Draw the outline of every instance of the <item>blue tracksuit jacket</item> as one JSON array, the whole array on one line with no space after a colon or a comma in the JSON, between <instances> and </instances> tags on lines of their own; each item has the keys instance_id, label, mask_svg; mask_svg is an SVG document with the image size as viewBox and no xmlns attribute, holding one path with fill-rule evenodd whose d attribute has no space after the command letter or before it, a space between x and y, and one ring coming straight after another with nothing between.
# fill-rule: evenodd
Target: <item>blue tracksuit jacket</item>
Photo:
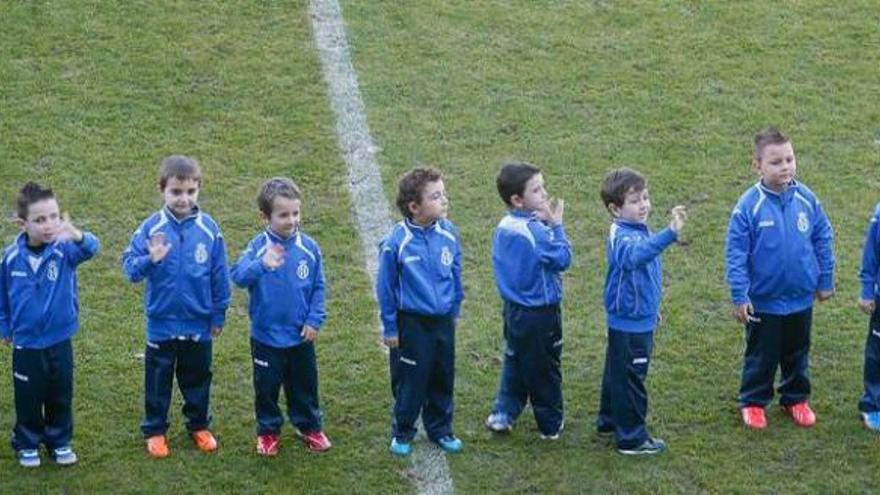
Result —
<instances>
[{"instance_id":1,"label":"blue tracksuit jacket","mask_svg":"<svg viewBox=\"0 0 880 495\"><path fill-rule=\"evenodd\" d=\"M662 295L662 251L677 240L677 233L668 227L652 235L647 225L616 219L611 225L606 247L608 266L605 283L604 302L609 328L619 331L636 333L653 331L657 323Z\"/></svg>"},{"instance_id":2,"label":"blue tracksuit jacket","mask_svg":"<svg viewBox=\"0 0 880 495\"><path fill-rule=\"evenodd\" d=\"M785 315L804 310L812 306L815 292L819 290L833 290L834 257L832 227L818 199L805 185L793 181L791 186L781 194L768 189L760 182L746 191L740 198L730 218L726 249L727 279L731 289L732 302L737 306L751 302L756 312Z\"/></svg>"},{"instance_id":3,"label":"blue tracksuit jacket","mask_svg":"<svg viewBox=\"0 0 880 495\"><path fill-rule=\"evenodd\" d=\"M393 226L392 230L379 245L379 267L376 287L384 335L387 339L398 337L397 312L401 311L429 316L458 315L463 296L461 277L461 255L458 231L450 221L442 219L427 227L421 227L406 219Z\"/></svg>"},{"instance_id":4,"label":"blue tracksuit jacket","mask_svg":"<svg viewBox=\"0 0 880 495\"><path fill-rule=\"evenodd\" d=\"M880 226L880 203L878 203L875 208L865 235L861 268L859 274L859 279L861 283L861 299L874 300L878 295L878 282L880 282L880 232L877 231Z\"/></svg>"},{"instance_id":5,"label":"blue tracksuit jacket","mask_svg":"<svg viewBox=\"0 0 880 495\"><path fill-rule=\"evenodd\" d=\"M79 301L76 269L79 264L95 256L100 248L100 241L92 234L84 231L81 243L69 241L56 241L45 247L40 256L36 257L27 245L27 236L23 233L16 238L15 242L6 248L0 261L0 338L12 338L15 347L31 349L45 349L70 338L79 328Z\"/></svg>"},{"instance_id":6,"label":"blue tracksuit jacket","mask_svg":"<svg viewBox=\"0 0 880 495\"><path fill-rule=\"evenodd\" d=\"M147 318L147 340L157 342L182 337L197 339L211 339L211 326L223 327L225 320L225 313L230 301L230 289L224 240L220 228L210 216L196 209L193 214L179 221L166 207L147 218L135 232L127 249L123 252L122 263L125 274L129 281L136 282L147 279L144 305ZM158 263L150 261L147 245L151 236L162 231L171 247L165 258Z\"/></svg>"},{"instance_id":7,"label":"blue tracksuit jacket","mask_svg":"<svg viewBox=\"0 0 880 495\"><path fill-rule=\"evenodd\" d=\"M305 324L319 330L325 319L325 281L323 272L321 251L315 241L299 231L285 240L269 229L252 239L231 270L231 277L235 284L248 290L250 296L249 309L252 337L262 344L278 348L288 348L304 342L300 334ZM281 245L285 251L284 263L277 270L271 271L263 265L262 258L266 250L274 245Z\"/></svg>"},{"instance_id":8,"label":"blue tracksuit jacket","mask_svg":"<svg viewBox=\"0 0 880 495\"><path fill-rule=\"evenodd\" d=\"M563 296L561 273L569 268L572 258L571 247L562 225L548 226L536 219L532 213L519 210L511 210L497 225L493 239L493 266L498 290L502 299L527 307L535 307L559 304Z\"/></svg>"}]
</instances>

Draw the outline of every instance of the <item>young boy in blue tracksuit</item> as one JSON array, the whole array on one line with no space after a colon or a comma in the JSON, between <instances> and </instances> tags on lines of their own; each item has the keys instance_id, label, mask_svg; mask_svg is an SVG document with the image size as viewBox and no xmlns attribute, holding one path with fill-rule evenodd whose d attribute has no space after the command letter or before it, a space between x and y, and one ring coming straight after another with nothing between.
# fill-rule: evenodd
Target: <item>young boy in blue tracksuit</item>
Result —
<instances>
[{"instance_id":1,"label":"young boy in blue tracksuit","mask_svg":"<svg viewBox=\"0 0 880 495\"><path fill-rule=\"evenodd\" d=\"M395 401L393 414L391 452L404 457L411 452L410 444L416 433L415 423L420 414L428 437L446 452L454 453L462 450L462 443L452 432L455 349L455 325L463 298L460 243L457 228L446 218L448 203L443 177L436 169L416 167L399 180L397 205L404 217L380 243L377 291L384 341L390 349L390 366L392 390Z\"/></svg>"},{"instance_id":2,"label":"young boy in blue tracksuit","mask_svg":"<svg viewBox=\"0 0 880 495\"><path fill-rule=\"evenodd\" d=\"M604 204L613 217L606 246L608 265L604 293L604 303L608 325L608 337L602 383L600 408L596 426L600 433L614 433L619 453L627 455L647 455L661 453L667 448L664 441L649 434L646 427L648 404L645 383L653 349L653 336L660 319L660 304L662 296L662 252L678 239L678 235L686 220L686 211L682 205L672 208L670 226L653 234L646 224L652 208L646 181L637 171L622 167L608 173L602 182L601 195Z\"/></svg>"},{"instance_id":3,"label":"young boy in blue tracksuit","mask_svg":"<svg viewBox=\"0 0 880 495\"><path fill-rule=\"evenodd\" d=\"M70 445L73 432L73 356L71 338L79 330L79 302L76 270L79 265L96 255L101 247L94 234L81 231L59 214L59 207L52 190L29 181L20 191L17 200L17 223L23 231L4 251L0 263L0 340L13 346L12 361L16 420L12 435L12 443L22 467L40 466L39 447L42 443L58 465L70 465L77 462L77 457Z\"/></svg>"},{"instance_id":4,"label":"young boy in blue tracksuit","mask_svg":"<svg viewBox=\"0 0 880 495\"><path fill-rule=\"evenodd\" d=\"M312 451L321 452L329 449L332 445L322 430L322 418L318 398L318 377L314 343L325 318L325 286L321 252L316 242L300 230L302 194L295 183L287 178L273 178L263 184L257 199L258 206L268 225L266 230L252 239L231 270L233 283L248 290L250 298L251 344L257 427L257 453L266 456L276 455L280 446L280 432L284 419L278 405L279 390L283 385L288 407L288 414L299 435Z\"/></svg>"},{"instance_id":5,"label":"young boy in blue tracksuit","mask_svg":"<svg viewBox=\"0 0 880 495\"><path fill-rule=\"evenodd\" d=\"M762 429L768 426L764 409L773 398L773 386L777 367L781 369L782 378L779 386L780 404L798 426L807 427L814 425L817 418L808 403L811 389L808 371L813 300L825 301L834 294L833 277L834 272L833 235L831 225L819 201L810 189L796 180L796 157L790 140L777 129L769 128L756 134L753 164L761 179L741 196L730 218L726 248L727 280L730 286L735 318L745 325L746 344L739 397L742 420L749 428Z\"/></svg>"},{"instance_id":6,"label":"young boy in blue tracksuit","mask_svg":"<svg viewBox=\"0 0 880 495\"><path fill-rule=\"evenodd\" d=\"M160 169L159 187L164 201L164 207L149 217L138 227L122 257L122 266L128 280L135 283L146 279L145 310L147 319L145 361L145 417L141 426L146 442L146 450L154 459L169 456L166 433L169 426L167 416L175 374L184 402L183 413L187 420L187 428L198 449L206 453L215 451L218 443L210 430L209 398L212 375L212 338L221 335L225 321L225 313L231 299L224 240L218 224L197 206L202 176L198 161L187 156L173 155L163 160Z\"/></svg>"},{"instance_id":7,"label":"young boy in blue tracksuit","mask_svg":"<svg viewBox=\"0 0 880 495\"><path fill-rule=\"evenodd\" d=\"M561 364L561 354L563 345L561 307L563 292L561 274L571 265L572 251L563 226L564 202L550 200L544 186L544 179L540 169L530 163L509 163L502 167L495 179L499 195L509 209L496 228L493 239L493 266L498 290L503 302L503 329L506 345L500 383L491 413L484 424L494 432L509 432L527 402L531 403L540 434L543 439L558 439L564 425Z\"/></svg>"},{"instance_id":8,"label":"young boy in blue tracksuit","mask_svg":"<svg viewBox=\"0 0 880 495\"><path fill-rule=\"evenodd\" d=\"M880 431L880 306L877 302L880 297L880 231L880 202L875 207L866 232L863 249L862 262L859 278L861 283L861 292L858 304L861 310L870 316L864 354L864 369L863 373L864 391L858 405L864 423L867 428L874 431Z\"/></svg>"}]
</instances>

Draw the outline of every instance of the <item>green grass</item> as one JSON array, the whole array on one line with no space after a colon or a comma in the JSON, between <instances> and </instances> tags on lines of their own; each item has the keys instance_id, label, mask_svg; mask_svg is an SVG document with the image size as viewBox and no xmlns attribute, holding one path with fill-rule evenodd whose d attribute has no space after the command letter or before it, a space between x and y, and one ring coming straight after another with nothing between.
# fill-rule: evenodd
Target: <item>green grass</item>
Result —
<instances>
[{"instance_id":1,"label":"green grass","mask_svg":"<svg viewBox=\"0 0 880 495\"><path fill-rule=\"evenodd\" d=\"M458 336L456 431L466 443L465 453L448 459L458 492L865 492L874 486L877 440L856 422L866 320L855 307L862 234L876 200L880 111L874 103L880 64L878 17L873 2L513 1L395 1L342 2L372 134L379 146L387 197L392 198L396 176L419 161L435 164L445 172L452 199L451 217L463 232L466 301ZM15 190L27 179L45 180L57 189L63 209L104 241L103 254L80 270L83 329L76 338L76 445L83 462L73 469L18 470L11 451L0 447L0 492L178 492L413 491L408 463L387 455L389 397L385 356L377 349L376 311L351 217L345 169L336 149L335 129L311 36L306 2L82 2L0 2L0 150L0 209L11 212ZM172 458L159 462L145 458L138 427L142 412L142 288L123 281L118 258L136 224L161 205L155 182L159 159L173 152L200 157L206 174L202 204L222 225L233 258L260 226L253 198L262 179L290 174L306 191L304 228L323 246L329 287L329 318L318 347L322 404L335 449L325 456L309 455L287 435L281 457L268 461L252 455L254 427L245 295L237 290L226 332L216 343L213 406L222 451L208 458L195 453L183 433L179 399L173 404ZM793 137L803 179L822 199L836 230L839 296L815 312L812 366L818 427L800 431L774 409L768 430L757 435L740 426L735 404L742 348L741 328L731 320L723 267L723 244L728 214L740 193L756 179L749 168L751 136L768 123L779 125ZM566 278L564 369L567 425L562 441L542 444L528 414L509 438L494 438L481 427L497 386L501 353L500 308L489 263L491 231L504 211L494 189L494 173L504 158L525 158L543 166L552 193L567 200L566 222L576 259ZM664 315L649 381L652 432L670 442L668 454L652 459L624 459L592 432L606 339L601 299L607 217L598 198L598 182L607 169L623 165L636 167L648 175L655 208L652 226L663 226L672 204L689 203L688 245L667 253ZM0 380L0 430L13 425L11 378ZM0 369L9 371L10 352L0 348ZM4 223L0 237L11 241L15 229Z\"/></svg>"}]
</instances>

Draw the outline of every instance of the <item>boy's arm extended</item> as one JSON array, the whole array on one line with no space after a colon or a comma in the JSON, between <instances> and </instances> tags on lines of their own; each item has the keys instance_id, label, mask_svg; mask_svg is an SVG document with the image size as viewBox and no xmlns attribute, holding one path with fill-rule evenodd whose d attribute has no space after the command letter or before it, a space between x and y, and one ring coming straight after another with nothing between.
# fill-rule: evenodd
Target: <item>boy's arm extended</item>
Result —
<instances>
[{"instance_id":1,"label":"boy's arm extended","mask_svg":"<svg viewBox=\"0 0 880 495\"><path fill-rule=\"evenodd\" d=\"M83 232L81 242L70 241L64 243L66 254L69 258L71 265L75 267L95 256L100 250L100 241L96 236L89 232Z\"/></svg>"},{"instance_id":2,"label":"boy's arm extended","mask_svg":"<svg viewBox=\"0 0 880 495\"><path fill-rule=\"evenodd\" d=\"M399 283L398 278L397 253L394 245L387 239L379 245L379 264L376 285L377 299L379 304L380 316L383 326L383 335L385 339L393 339L398 338L397 317Z\"/></svg>"},{"instance_id":3,"label":"boy's arm extended","mask_svg":"<svg viewBox=\"0 0 880 495\"><path fill-rule=\"evenodd\" d=\"M748 265L751 235L748 217L739 209L735 209L730 219L726 242L726 277L731 290L732 303L736 306L741 306L749 303L748 292L750 286Z\"/></svg>"},{"instance_id":4,"label":"boy's arm extended","mask_svg":"<svg viewBox=\"0 0 880 495\"><path fill-rule=\"evenodd\" d=\"M626 270L634 270L650 262L663 252L663 250L676 241L677 237L677 233L670 228L666 228L655 234L647 238L643 238L635 236L621 236L614 240L614 248L613 255L616 262Z\"/></svg>"},{"instance_id":5,"label":"boy's arm extended","mask_svg":"<svg viewBox=\"0 0 880 495\"><path fill-rule=\"evenodd\" d=\"M861 267L859 273L859 279L861 283L861 299L867 301L873 301L875 298L876 275L878 270L878 240L878 228L880 228L880 218L875 210L875 214L871 217L870 222L866 231L863 250Z\"/></svg>"},{"instance_id":6,"label":"boy's arm extended","mask_svg":"<svg viewBox=\"0 0 880 495\"><path fill-rule=\"evenodd\" d=\"M268 268L263 263L260 255L260 250L255 239L248 244L246 249L242 252L237 261L232 267L230 271L230 275L233 282L239 287L246 288L256 284L262 276L268 272Z\"/></svg>"},{"instance_id":7,"label":"boy's arm extended","mask_svg":"<svg viewBox=\"0 0 880 495\"><path fill-rule=\"evenodd\" d=\"M318 331L326 318L325 300L326 298L325 289L325 279L323 269L322 253L316 245L315 253L316 257L312 292L309 305L309 312L306 318L305 325L309 326Z\"/></svg>"},{"instance_id":8,"label":"boy's arm extended","mask_svg":"<svg viewBox=\"0 0 880 495\"><path fill-rule=\"evenodd\" d=\"M529 225L535 239L536 245L536 250L542 265L548 269L555 272L561 272L568 269L572 259L572 255L570 243L567 238L563 224L559 223L549 227L553 235L551 236L543 225L537 222L530 222Z\"/></svg>"},{"instance_id":9,"label":"boy's arm extended","mask_svg":"<svg viewBox=\"0 0 880 495\"><path fill-rule=\"evenodd\" d=\"M131 282L135 283L139 282L148 276L156 265L151 261L147 246L147 238L145 234L146 225L143 225L133 234L129 245L122 254L122 267L127 279Z\"/></svg>"},{"instance_id":10,"label":"boy's arm extended","mask_svg":"<svg viewBox=\"0 0 880 495\"><path fill-rule=\"evenodd\" d=\"M834 292L834 282L833 278L835 265L835 261L833 247L833 230L829 220L820 203L816 201L816 218L813 226L812 239L819 268L819 275L817 289L820 292Z\"/></svg>"},{"instance_id":11,"label":"boy's arm extended","mask_svg":"<svg viewBox=\"0 0 880 495\"><path fill-rule=\"evenodd\" d=\"M7 265L5 259L1 259L0 262L0 340L9 343L12 339L12 335L10 317L10 311L8 299L8 288L6 282Z\"/></svg>"},{"instance_id":12,"label":"boy's arm extended","mask_svg":"<svg viewBox=\"0 0 880 495\"><path fill-rule=\"evenodd\" d=\"M225 324L226 311L229 305L231 296L225 241L221 233L218 233L213 246L211 274L212 294L212 311L211 324L212 328L222 328Z\"/></svg>"}]
</instances>

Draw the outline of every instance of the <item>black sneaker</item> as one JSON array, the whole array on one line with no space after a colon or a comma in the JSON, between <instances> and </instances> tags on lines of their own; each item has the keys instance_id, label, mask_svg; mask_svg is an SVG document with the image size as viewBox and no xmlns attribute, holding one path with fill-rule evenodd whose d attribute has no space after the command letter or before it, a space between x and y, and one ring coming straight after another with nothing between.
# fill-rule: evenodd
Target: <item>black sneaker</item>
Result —
<instances>
[{"instance_id":1,"label":"black sneaker","mask_svg":"<svg viewBox=\"0 0 880 495\"><path fill-rule=\"evenodd\" d=\"M657 438L650 438L640 445L630 448L618 448L618 453L625 455L649 455L658 454L666 450L667 447L665 442L661 439Z\"/></svg>"}]
</instances>

